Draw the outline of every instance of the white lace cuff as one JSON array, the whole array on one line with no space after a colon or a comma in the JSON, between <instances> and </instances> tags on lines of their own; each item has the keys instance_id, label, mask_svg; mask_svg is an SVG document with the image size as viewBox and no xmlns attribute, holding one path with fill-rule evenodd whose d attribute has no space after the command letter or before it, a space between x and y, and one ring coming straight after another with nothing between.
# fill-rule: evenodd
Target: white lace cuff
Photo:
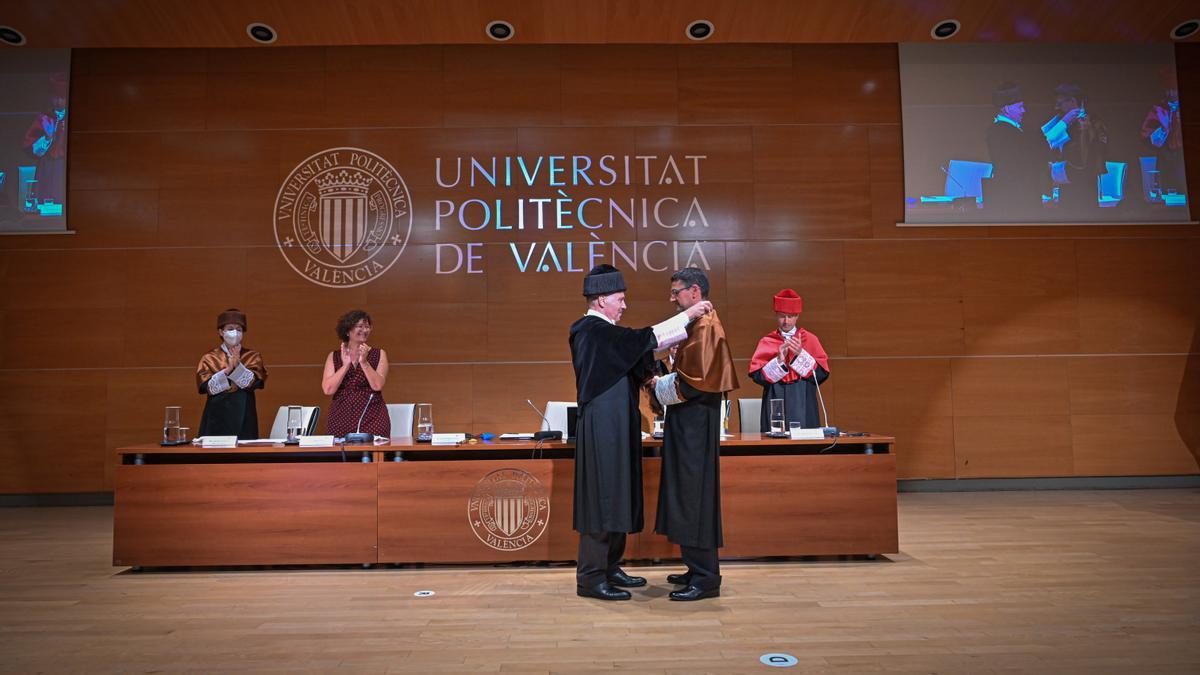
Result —
<instances>
[{"instance_id":1,"label":"white lace cuff","mask_svg":"<svg viewBox=\"0 0 1200 675\"><path fill-rule=\"evenodd\" d=\"M773 383L777 382L785 377L787 373L787 369L778 357L769 361L761 370L764 376L769 382Z\"/></svg>"},{"instance_id":2,"label":"white lace cuff","mask_svg":"<svg viewBox=\"0 0 1200 675\"><path fill-rule=\"evenodd\" d=\"M655 388L655 395L660 404L666 407L675 404L682 403L683 399L679 397L676 381L677 373L671 373L658 379Z\"/></svg>"},{"instance_id":3,"label":"white lace cuff","mask_svg":"<svg viewBox=\"0 0 1200 675\"><path fill-rule=\"evenodd\" d=\"M244 389L250 386L253 382L255 378L253 371L249 370L239 363L229 378L240 388Z\"/></svg>"},{"instance_id":4,"label":"white lace cuff","mask_svg":"<svg viewBox=\"0 0 1200 675\"><path fill-rule=\"evenodd\" d=\"M790 365L791 369L801 377L806 377L814 371L816 364L816 360L807 351L802 349L799 354Z\"/></svg>"},{"instance_id":5,"label":"white lace cuff","mask_svg":"<svg viewBox=\"0 0 1200 675\"><path fill-rule=\"evenodd\" d=\"M210 395L216 395L225 391L230 388L228 377L224 370L219 371L207 381L208 391Z\"/></svg>"},{"instance_id":6,"label":"white lace cuff","mask_svg":"<svg viewBox=\"0 0 1200 675\"><path fill-rule=\"evenodd\" d=\"M653 326L653 330L658 344L656 349L662 349L681 342L687 338L687 334L686 330L689 320L686 314L681 312L671 318Z\"/></svg>"},{"instance_id":7,"label":"white lace cuff","mask_svg":"<svg viewBox=\"0 0 1200 675\"><path fill-rule=\"evenodd\" d=\"M1067 124L1061 118L1056 116L1042 126L1042 131L1050 148L1058 150L1070 140Z\"/></svg>"}]
</instances>

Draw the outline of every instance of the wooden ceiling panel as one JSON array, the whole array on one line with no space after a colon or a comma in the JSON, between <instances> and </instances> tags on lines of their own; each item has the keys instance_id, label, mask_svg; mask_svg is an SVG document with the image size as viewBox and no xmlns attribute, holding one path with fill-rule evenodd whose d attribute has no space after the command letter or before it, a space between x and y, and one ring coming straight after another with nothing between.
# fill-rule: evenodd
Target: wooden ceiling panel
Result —
<instances>
[{"instance_id":1,"label":"wooden ceiling panel","mask_svg":"<svg viewBox=\"0 0 1200 675\"><path fill-rule=\"evenodd\" d=\"M1193 0L1175 0L1151 3L1124 0L714 0L354 0L345 3L320 0L119 0L101 3L82 3L75 0L9 0L0 22L24 32L33 47L117 48L234 47L256 45L246 34L247 23L264 22L278 30L277 46L437 44L491 44L484 26L500 18L515 25L514 44L688 44L684 27L699 18L715 23L710 43L890 43L931 40L930 30L937 21L953 17L962 23L962 33L954 41L1139 42L1166 41L1171 27L1200 15Z\"/></svg>"}]
</instances>

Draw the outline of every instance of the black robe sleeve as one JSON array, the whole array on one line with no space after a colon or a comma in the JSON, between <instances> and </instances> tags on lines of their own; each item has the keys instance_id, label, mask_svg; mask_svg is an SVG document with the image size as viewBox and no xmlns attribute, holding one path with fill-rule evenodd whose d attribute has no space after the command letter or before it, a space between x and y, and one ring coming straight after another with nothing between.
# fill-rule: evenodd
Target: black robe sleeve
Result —
<instances>
[{"instance_id":1,"label":"black robe sleeve","mask_svg":"<svg viewBox=\"0 0 1200 675\"><path fill-rule=\"evenodd\" d=\"M653 350L657 342L652 328L633 329L614 325L598 317L586 315L572 325L569 339L577 385L577 404L581 406L607 390L622 378L628 376L641 379L648 375L653 364Z\"/></svg>"}]
</instances>

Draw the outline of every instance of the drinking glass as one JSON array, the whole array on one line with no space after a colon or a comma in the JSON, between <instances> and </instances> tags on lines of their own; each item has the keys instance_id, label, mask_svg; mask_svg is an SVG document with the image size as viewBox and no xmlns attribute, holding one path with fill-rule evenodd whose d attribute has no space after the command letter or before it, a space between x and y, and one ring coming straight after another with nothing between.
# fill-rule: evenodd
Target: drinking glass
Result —
<instances>
[{"instance_id":1,"label":"drinking glass","mask_svg":"<svg viewBox=\"0 0 1200 675\"><path fill-rule=\"evenodd\" d=\"M287 413L287 441L296 441L303 432L303 411L301 406L288 406Z\"/></svg>"},{"instance_id":2,"label":"drinking glass","mask_svg":"<svg viewBox=\"0 0 1200 675\"><path fill-rule=\"evenodd\" d=\"M416 419L417 441L431 441L434 428L432 414L432 405L429 403L418 403L416 410Z\"/></svg>"},{"instance_id":3,"label":"drinking glass","mask_svg":"<svg viewBox=\"0 0 1200 675\"><path fill-rule=\"evenodd\" d=\"M783 434L785 431L785 403L784 399L770 399L769 404L769 417L771 432L773 434Z\"/></svg>"},{"instance_id":4,"label":"drinking glass","mask_svg":"<svg viewBox=\"0 0 1200 675\"><path fill-rule=\"evenodd\" d=\"M178 433L177 431L180 426L181 414L181 406L167 406L165 409L162 443L174 443L177 439Z\"/></svg>"}]
</instances>

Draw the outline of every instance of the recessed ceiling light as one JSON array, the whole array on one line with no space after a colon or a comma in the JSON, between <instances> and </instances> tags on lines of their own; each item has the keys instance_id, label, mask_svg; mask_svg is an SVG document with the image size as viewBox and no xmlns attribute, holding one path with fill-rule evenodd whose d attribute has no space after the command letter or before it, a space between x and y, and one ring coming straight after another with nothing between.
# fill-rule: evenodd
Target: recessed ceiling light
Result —
<instances>
[{"instance_id":1,"label":"recessed ceiling light","mask_svg":"<svg viewBox=\"0 0 1200 675\"><path fill-rule=\"evenodd\" d=\"M255 22L247 25L246 31L250 38L257 42L264 44L269 44L275 42L277 38L277 32L270 26L264 23Z\"/></svg>"},{"instance_id":2,"label":"recessed ceiling light","mask_svg":"<svg viewBox=\"0 0 1200 675\"><path fill-rule=\"evenodd\" d=\"M961 28L961 23L955 19L946 19L936 23L931 30L930 35L937 40L943 40L951 38L958 33Z\"/></svg>"},{"instance_id":3,"label":"recessed ceiling light","mask_svg":"<svg viewBox=\"0 0 1200 675\"><path fill-rule=\"evenodd\" d=\"M689 39L696 41L700 41L708 39L714 33L714 26L712 22L707 20L696 20L687 25L686 34Z\"/></svg>"},{"instance_id":4,"label":"recessed ceiling light","mask_svg":"<svg viewBox=\"0 0 1200 675\"><path fill-rule=\"evenodd\" d=\"M489 23L486 27L486 32L488 37L496 41L506 41L512 38L515 34L515 30L512 24L506 21L498 20Z\"/></svg>"},{"instance_id":5,"label":"recessed ceiling light","mask_svg":"<svg viewBox=\"0 0 1200 675\"><path fill-rule=\"evenodd\" d=\"M0 41L15 46L23 46L26 42L26 38L22 33L14 28L7 26L0 26Z\"/></svg>"},{"instance_id":6,"label":"recessed ceiling light","mask_svg":"<svg viewBox=\"0 0 1200 675\"><path fill-rule=\"evenodd\" d=\"M1170 37L1175 40L1183 40L1195 35L1200 28L1200 19L1190 19L1179 24L1171 30Z\"/></svg>"}]
</instances>

